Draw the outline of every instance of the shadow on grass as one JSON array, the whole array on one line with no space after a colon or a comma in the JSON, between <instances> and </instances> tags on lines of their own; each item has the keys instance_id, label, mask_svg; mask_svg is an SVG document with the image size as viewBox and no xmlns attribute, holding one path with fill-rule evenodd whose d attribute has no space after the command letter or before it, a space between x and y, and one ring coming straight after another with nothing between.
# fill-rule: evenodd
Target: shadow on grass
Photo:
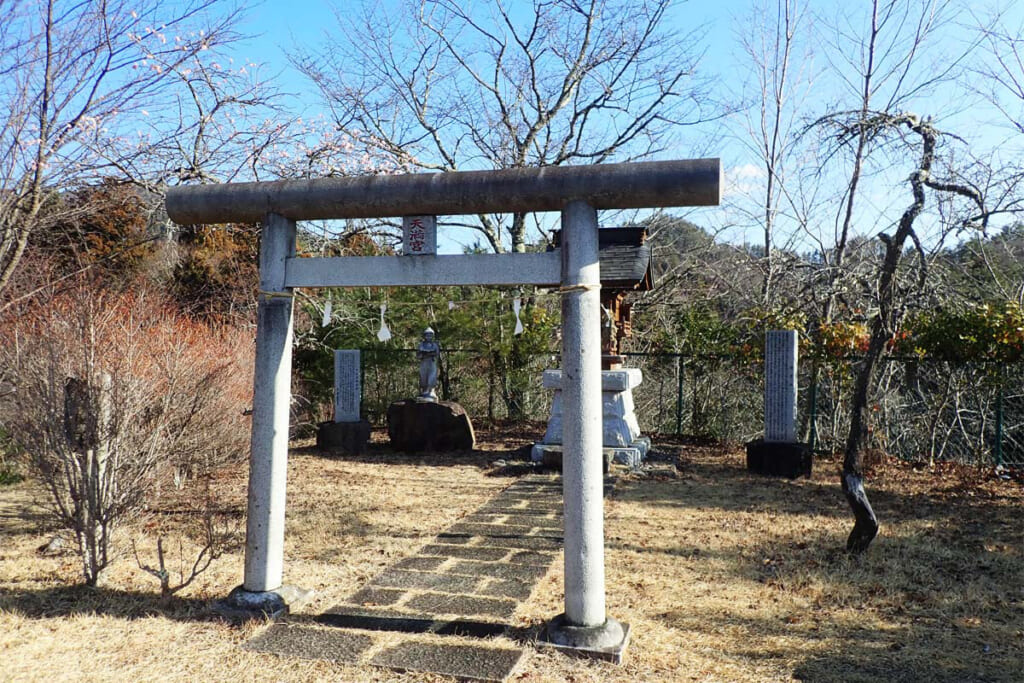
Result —
<instances>
[{"instance_id":1,"label":"shadow on grass","mask_svg":"<svg viewBox=\"0 0 1024 683\"><path fill-rule=\"evenodd\" d=\"M951 624L940 633L916 628L860 629L842 634L812 614L805 614L794 622L788 620L731 615L727 618L675 610L656 616L663 624L682 630L712 631L740 629L748 635L742 641L750 645L724 649L723 654L749 660L796 659L792 679L817 683L915 683L922 681L945 683L1018 682L1024 670L1019 648L1014 648L1012 643L986 643L979 634L960 632ZM802 639L811 653L793 658L793 637Z\"/></svg>"},{"instance_id":2,"label":"shadow on grass","mask_svg":"<svg viewBox=\"0 0 1024 683\"><path fill-rule=\"evenodd\" d=\"M22 507L0 509L0 528L6 534L37 533L59 529L58 525L54 522L53 516L45 512L41 507L34 505L26 505Z\"/></svg>"},{"instance_id":3,"label":"shadow on grass","mask_svg":"<svg viewBox=\"0 0 1024 683\"><path fill-rule=\"evenodd\" d=\"M845 517L850 514L838 486L838 481L827 481L818 473L812 481L765 477L748 473L738 460L716 463L688 461L684 459L677 467L678 479L658 480L624 478L616 488L616 499L633 500L655 505L690 509L710 508L728 511L752 512L767 511L795 514L808 514Z\"/></svg>"},{"instance_id":4,"label":"shadow on grass","mask_svg":"<svg viewBox=\"0 0 1024 683\"><path fill-rule=\"evenodd\" d=\"M663 477L625 478L616 489L615 499L643 508L670 510L656 536L610 538L607 547L652 557L679 557L689 570L707 574L727 587L736 578L763 585L749 592L750 610L766 610L764 602L789 593L813 600L814 609L793 607L792 622L779 616L699 613L680 608L656 617L672 627L706 634L741 630L736 658L797 660L792 677L809 681L1024 681L1024 656L1019 638L1020 611L1011 597L1019 593L1021 535L1019 506L1013 505L1015 492L958 490L957 485L936 477L911 487L891 473L869 494L884 528L869 552L859 557L844 552L846 527L838 530L835 520L852 519L836 480L822 470L811 480L792 481L748 475L738 454L689 458L684 449L676 472ZM733 530L733 538L723 543L716 540L716 521ZM747 528L747 534L735 534L736 525ZM736 591L746 591L749 584L735 584ZM784 514L805 519L781 519Z\"/></svg>"},{"instance_id":5,"label":"shadow on grass","mask_svg":"<svg viewBox=\"0 0 1024 683\"><path fill-rule=\"evenodd\" d=\"M826 460L816 461L814 478L791 480L752 474L746 470L742 457L734 453L714 461L688 458L684 446L677 456L678 479L665 480L624 479L616 489L616 498L663 506L693 509L707 508L727 511L820 516L852 520L852 514L841 491L839 477L840 463ZM874 483L867 481L868 495L881 523L894 519L930 519L953 524L967 534L976 534L994 527L1005 526L1006 505L998 505L998 501L970 493L959 495L947 488L935 487L932 491L903 493L892 490L900 484L889 482ZM662 452L661 459L673 460ZM1003 503L1013 502L1005 495Z\"/></svg>"},{"instance_id":6,"label":"shadow on grass","mask_svg":"<svg viewBox=\"0 0 1024 683\"><path fill-rule=\"evenodd\" d=\"M851 527L853 518L837 483L816 475L816 479L794 481L748 474L736 457L734 462L683 461L679 479L658 480L626 478L618 484L614 496L617 501L694 511L717 511L747 513L764 519L769 536L751 540L747 548L758 548L766 558L786 558L827 574L844 573L840 566L854 561L879 562L887 553L898 552L930 568L935 575L968 582L1001 572L1015 555L1012 549L1021 547L1020 510L1009 500L992 500L970 494L952 498L944 492L901 492L876 488L868 493L883 528L872 549L862 558L852 557L844 551L846 526L840 534L819 532L803 523L791 528L792 520L778 519L779 513L810 519L848 520ZM711 557L707 548L696 542L651 549L610 539L609 547L638 552L655 552L686 557ZM715 532L713 522L709 522L706 531ZM912 522L914 526L899 528L905 522Z\"/></svg>"},{"instance_id":7,"label":"shadow on grass","mask_svg":"<svg viewBox=\"0 0 1024 683\"><path fill-rule=\"evenodd\" d=\"M413 466L428 466L445 467L471 465L487 467L496 460L515 461L524 461L529 459L529 450L523 446L513 445L509 448L492 450L462 450L446 452L427 451L412 453L395 451L388 444L374 443L368 444L366 452L356 454L338 450L321 450L314 446L294 447L289 450L292 455L303 455L341 461L383 465L387 464Z\"/></svg>"},{"instance_id":8,"label":"shadow on grass","mask_svg":"<svg viewBox=\"0 0 1024 683\"><path fill-rule=\"evenodd\" d=\"M81 615L98 615L129 619L135 619L158 616L177 621L209 621L217 618L210 610L210 601L190 598L173 597L168 600L161 599L160 594L90 587L83 585L75 585L33 590L19 590L0 586L0 612L15 613L25 617L40 619Z\"/></svg>"}]
</instances>

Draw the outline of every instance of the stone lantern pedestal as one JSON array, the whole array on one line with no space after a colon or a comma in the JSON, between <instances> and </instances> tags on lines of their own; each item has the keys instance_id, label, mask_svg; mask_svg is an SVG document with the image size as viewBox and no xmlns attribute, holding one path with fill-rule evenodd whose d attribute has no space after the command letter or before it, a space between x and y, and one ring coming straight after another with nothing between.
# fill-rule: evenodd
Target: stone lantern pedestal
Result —
<instances>
[{"instance_id":1,"label":"stone lantern pedestal","mask_svg":"<svg viewBox=\"0 0 1024 683\"><path fill-rule=\"evenodd\" d=\"M641 369L619 369L601 371L602 429L602 450L606 469L611 462L634 468L640 465L650 448L650 438L641 435L635 412L632 389L640 385L643 378ZM561 467L562 447L562 384L563 378L561 370L546 370L543 375L543 386L554 391L547 428L542 441L533 446L531 456L533 461L556 467Z\"/></svg>"}]
</instances>

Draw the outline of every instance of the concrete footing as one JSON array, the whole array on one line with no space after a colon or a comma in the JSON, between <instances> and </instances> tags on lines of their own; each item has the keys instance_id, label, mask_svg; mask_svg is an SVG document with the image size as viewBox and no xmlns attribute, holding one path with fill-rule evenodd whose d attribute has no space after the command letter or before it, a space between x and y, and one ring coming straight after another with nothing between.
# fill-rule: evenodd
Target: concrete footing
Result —
<instances>
[{"instance_id":1,"label":"concrete footing","mask_svg":"<svg viewBox=\"0 0 1024 683\"><path fill-rule=\"evenodd\" d=\"M339 450L354 454L360 454L366 451L371 432L371 425L366 419L354 422L323 422L318 425L316 440L317 449L323 451L334 451Z\"/></svg>"},{"instance_id":2,"label":"concrete footing","mask_svg":"<svg viewBox=\"0 0 1024 683\"><path fill-rule=\"evenodd\" d=\"M274 620L285 615L309 602L313 595L313 591L290 585L284 585L274 591L248 591L241 585L233 589L225 599L214 603L213 608L214 613L231 622L239 623L253 619L269 619Z\"/></svg>"},{"instance_id":3,"label":"concrete footing","mask_svg":"<svg viewBox=\"0 0 1024 683\"><path fill-rule=\"evenodd\" d=\"M560 614L550 621L541 634L539 642L541 646L551 647L567 654L605 660L617 664L621 664L630 636L630 627L610 617L602 624L590 627L576 626L569 624L564 614Z\"/></svg>"},{"instance_id":4,"label":"concrete footing","mask_svg":"<svg viewBox=\"0 0 1024 683\"><path fill-rule=\"evenodd\" d=\"M794 479L802 475L810 478L812 469L812 453L808 444L792 442L772 442L759 439L746 444L747 464L748 471L769 476L779 476Z\"/></svg>"}]
</instances>

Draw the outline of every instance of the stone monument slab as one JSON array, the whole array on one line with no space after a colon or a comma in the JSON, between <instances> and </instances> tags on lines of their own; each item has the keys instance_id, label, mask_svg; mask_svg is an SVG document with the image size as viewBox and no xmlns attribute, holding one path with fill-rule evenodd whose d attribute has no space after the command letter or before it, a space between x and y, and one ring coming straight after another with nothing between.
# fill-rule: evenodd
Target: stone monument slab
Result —
<instances>
[{"instance_id":1,"label":"stone monument slab","mask_svg":"<svg viewBox=\"0 0 1024 683\"><path fill-rule=\"evenodd\" d=\"M766 333L765 342L764 437L746 444L747 464L748 470L760 474L793 478L811 475L812 455L808 445L797 441L797 399L798 335L795 330L771 330Z\"/></svg>"},{"instance_id":2,"label":"stone monument slab","mask_svg":"<svg viewBox=\"0 0 1024 683\"><path fill-rule=\"evenodd\" d=\"M371 427L368 421L361 419L361 354L359 349L339 349L334 351L334 412L333 421L320 423L317 432L317 448L322 451L336 451L340 450L356 454L364 452L370 439Z\"/></svg>"},{"instance_id":3,"label":"stone monument slab","mask_svg":"<svg viewBox=\"0 0 1024 683\"><path fill-rule=\"evenodd\" d=\"M798 337L796 330L773 330L766 333L765 344L765 387L764 391L765 441L787 443L796 442Z\"/></svg>"},{"instance_id":4,"label":"stone monument slab","mask_svg":"<svg viewBox=\"0 0 1024 683\"><path fill-rule=\"evenodd\" d=\"M361 358L359 349L339 349L334 351L334 422L356 422L360 421L361 397Z\"/></svg>"}]
</instances>

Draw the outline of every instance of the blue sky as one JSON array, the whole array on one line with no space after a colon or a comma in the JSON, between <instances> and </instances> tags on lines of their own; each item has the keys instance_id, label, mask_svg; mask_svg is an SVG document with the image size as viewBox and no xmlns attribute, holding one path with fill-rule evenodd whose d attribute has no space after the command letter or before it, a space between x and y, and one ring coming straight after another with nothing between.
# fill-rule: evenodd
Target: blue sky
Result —
<instances>
[{"instance_id":1,"label":"blue sky","mask_svg":"<svg viewBox=\"0 0 1024 683\"><path fill-rule=\"evenodd\" d=\"M319 109L316 93L287 62L286 51L304 43L318 46L338 29L334 7L344 7L347 3L328 0L293 0L289 2L270 1L246 8L246 23L240 27L243 32L260 35L237 46L235 56L264 64L263 77L274 76L279 88L294 95L288 106L305 116L315 115ZM739 100L748 74L749 61L742 53L737 35L745 24L752 3L736 0L679 3L672 10L670 21L684 35L697 25L706 27L703 44L706 54L702 69L718 80L723 95ZM681 136L677 146L664 157L720 156L727 171L734 181L730 191L739 192L758 182L759 176L755 158L751 158L740 143L742 123L736 118ZM925 100L912 103L917 109L931 113L950 128L968 136L981 136L986 144L998 150L1002 146L994 136L1006 133L997 126L990 127L977 125L995 117L993 112L973 101L966 106L961 92L943 88ZM728 208L696 210L688 214L698 223L723 228L722 236L734 242L757 241L759 230L754 220L745 224ZM865 203L882 218L906 202L897 186L903 180L878 178L877 188L865 195ZM963 26L976 25L978 16L999 5L1008 11L1008 24L1018 26L1024 23L1024 3L989 0L981 4L989 9L978 9L979 3L959 0L963 7L956 21ZM862 9L848 1L818 0L808 5L823 15L836 17L852 7ZM446 252L475 239L475 232L460 236L452 235L456 242L442 240ZM955 25L950 28L948 48L956 49L963 36ZM815 93L816 105L825 106L828 89Z\"/></svg>"}]
</instances>

